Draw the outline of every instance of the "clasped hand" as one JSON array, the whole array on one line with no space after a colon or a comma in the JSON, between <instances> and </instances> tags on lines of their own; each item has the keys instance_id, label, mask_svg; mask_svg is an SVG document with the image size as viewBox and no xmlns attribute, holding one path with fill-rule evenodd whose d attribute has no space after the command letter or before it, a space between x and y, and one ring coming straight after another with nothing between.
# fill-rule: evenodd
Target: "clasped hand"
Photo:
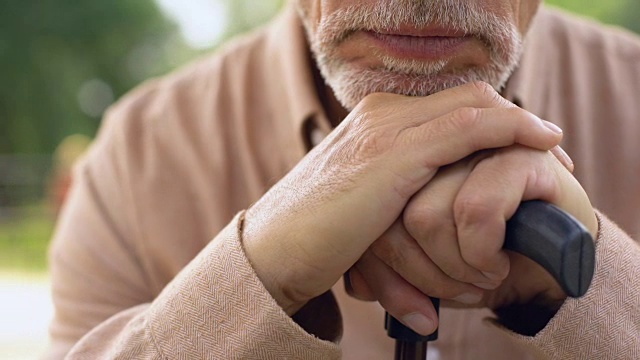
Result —
<instances>
[{"instance_id":1,"label":"clasped hand","mask_svg":"<svg viewBox=\"0 0 640 360\"><path fill-rule=\"evenodd\" d=\"M484 83L473 83L422 98L383 94L373 94L364 99L334 131L246 213L243 237L244 247L248 258L265 287L288 314L292 315L309 301L329 290L348 271L353 296L365 300L377 300L394 316L420 333L429 334L437 325L437 317L428 296L443 298L445 305L495 307L533 301L559 303L567 296L544 270L525 258L502 250L506 222L523 200L542 199L557 205L583 222L595 237L598 226L591 205L583 189L571 174L572 163L558 146L563 134L557 127L513 105Z\"/></svg>"}]
</instances>

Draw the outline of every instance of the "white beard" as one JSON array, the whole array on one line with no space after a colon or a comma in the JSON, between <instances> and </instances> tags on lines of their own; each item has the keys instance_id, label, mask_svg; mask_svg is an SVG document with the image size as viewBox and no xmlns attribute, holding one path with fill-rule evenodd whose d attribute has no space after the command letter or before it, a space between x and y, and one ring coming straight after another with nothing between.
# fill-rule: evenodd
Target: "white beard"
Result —
<instances>
[{"instance_id":1,"label":"white beard","mask_svg":"<svg viewBox=\"0 0 640 360\"><path fill-rule=\"evenodd\" d=\"M306 12L301 13L316 63L325 81L332 89L337 99L346 109L351 110L367 95L376 92L384 92L415 96L425 96L472 81L485 81L498 90L502 89L519 62L522 51L522 39L516 27L508 19L502 18L464 0L436 0L426 1L404 0L382 0L374 6L369 4L355 5L336 12L323 19L314 36ZM481 40L489 49L489 64L482 66L473 66L454 72L445 72L449 59L434 61L406 60L376 53L372 53L384 64L379 68L357 67L339 56L336 48L358 30L389 31L408 24L416 28L422 28L433 24L458 29Z\"/></svg>"}]
</instances>

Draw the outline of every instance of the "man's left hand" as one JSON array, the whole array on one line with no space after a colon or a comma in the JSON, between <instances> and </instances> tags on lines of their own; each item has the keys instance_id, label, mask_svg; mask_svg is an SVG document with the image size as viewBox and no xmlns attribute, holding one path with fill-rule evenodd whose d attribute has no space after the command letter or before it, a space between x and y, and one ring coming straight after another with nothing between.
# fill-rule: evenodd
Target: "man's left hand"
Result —
<instances>
[{"instance_id":1,"label":"man's left hand","mask_svg":"<svg viewBox=\"0 0 640 360\"><path fill-rule=\"evenodd\" d=\"M513 146L508 148L486 151L452 165L440 169L436 177L411 199L400 219L373 245L350 271L350 294L364 300L377 300L390 314L399 319L409 319L413 313L423 313L430 296L443 299L443 306L465 306L498 308L513 304L537 303L556 310L567 296L557 283L543 268L521 255L502 250L504 239L506 222L515 212L522 201L537 199L544 200L558 206L574 216L585 225L595 239L598 224L587 194L571 173L573 166L563 150L541 151L522 146ZM430 319L436 326L438 319Z\"/></svg>"}]
</instances>

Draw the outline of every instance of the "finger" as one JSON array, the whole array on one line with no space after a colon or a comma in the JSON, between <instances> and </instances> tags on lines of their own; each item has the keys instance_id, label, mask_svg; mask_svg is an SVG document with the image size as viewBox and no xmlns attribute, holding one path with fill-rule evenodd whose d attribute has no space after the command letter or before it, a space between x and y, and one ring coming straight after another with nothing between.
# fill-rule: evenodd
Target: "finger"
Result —
<instances>
[{"instance_id":1,"label":"finger","mask_svg":"<svg viewBox=\"0 0 640 360\"><path fill-rule=\"evenodd\" d=\"M346 293L352 297L362 301L376 301L377 299L374 293L371 289L367 283L365 278L355 265L344 275L344 282Z\"/></svg>"},{"instance_id":2,"label":"finger","mask_svg":"<svg viewBox=\"0 0 640 360\"><path fill-rule=\"evenodd\" d=\"M445 90L426 97L409 96L387 93L377 93L371 94L364 98L353 111L357 112L365 109L369 110L388 109L390 103L403 103L404 106L394 106L394 114L408 127L414 127L436 118L443 116L457 109L466 107L477 108L516 108L517 106L504 98L489 84L482 82L473 82ZM380 116L379 120L384 123L388 120L388 116Z\"/></svg>"},{"instance_id":3,"label":"finger","mask_svg":"<svg viewBox=\"0 0 640 360\"><path fill-rule=\"evenodd\" d=\"M439 92L431 96L435 103L439 103L443 104L441 116L450 111L456 108L462 107L491 108L516 108L517 106L503 97L490 85L484 82L471 82L463 85ZM446 106L451 105L456 107Z\"/></svg>"},{"instance_id":4,"label":"finger","mask_svg":"<svg viewBox=\"0 0 640 360\"><path fill-rule=\"evenodd\" d=\"M551 152L569 172L573 173L574 169L574 165L573 161L570 157L564 150L563 148L558 145L550 150Z\"/></svg>"},{"instance_id":5,"label":"finger","mask_svg":"<svg viewBox=\"0 0 640 360\"><path fill-rule=\"evenodd\" d=\"M453 300L467 304L476 304L482 299L483 291L471 285L451 278L436 265L409 234L405 229L401 221L397 221L384 235L371 246L370 251L379 259L398 274L410 284L429 296ZM374 284L369 283L369 287L373 290Z\"/></svg>"},{"instance_id":6,"label":"finger","mask_svg":"<svg viewBox=\"0 0 640 360\"><path fill-rule=\"evenodd\" d=\"M443 136L446 144L459 149L459 154L466 156L480 150L498 148L519 144L541 150L549 150L558 144L562 136L562 130L553 124L539 118L533 114L519 108L497 109L460 108L454 111L421 126L423 130L427 132L425 136ZM459 135L452 139L446 136L454 134ZM438 147L434 146L432 151L438 153ZM462 158L455 157L451 162L460 160ZM447 140L454 140L452 145ZM454 151L453 156L459 156ZM440 141L434 144L440 145Z\"/></svg>"},{"instance_id":7,"label":"finger","mask_svg":"<svg viewBox=\"0 0 640 360\"><path fill-rule=\"evenodd\" d=\"M370 285L372 290L376 295L379 302L391 315L416 332L425 335L431 334L437 329L438 323L438 319L436 311L429 297L414 287L401 277L392 269L371 253L367 252L355 265Z\"/></svg>"},{"instance_id":8,"label":"finger","mask_svg":"<svg viewBox=\"0 0 640 360\"><path fill-rule=\"evenodd\" d=\"M465 262L461 254L458 242L453 210L453 204L457 194L475 164L479 159L474 158L473 160L463 161L440 169L432 181L415 195L411 199L403 213L403 222L407 231L417 242L422 249L437 266L448 276L461 282L482 284L487 282L486 277L479 271ZM484 288L494 289L493 286Z\"/></svg>"},{"instance_id":9,"label":"finger","mask_svg":"<svg viewBox=\"0 0 640 360\"><path fill-rule=\"evenodd\" d=\"M510 218L523 200L538 199L555 202L559 192L558 182L554 165L560 167L558 163L549 152L544 152L522 147L499 150L492 156L478 163L467 179L455 200L454 210L462 258L469 264L482 272L491 280L500 281L506 278L509 272L510 264L507 254L502 250L504 239L506 220Z\"/></svg>"},{"instance_id":10,"label":"finger","mask_svg":"<svg viewBox=\"0 0 640 360\"><path fill-rule=\"evenodd\" d=\"M529 258L516 252L508 252L511 267L510 274L504 281L500 289L493 291L487 291L483 300L483 304L491 309L495 309L513 304L533 304L531 303L543 304L551 308L559 305L566 299L567 295L551 274L538 264ZM522 274L526 274L524 280ZM503 290L508 288L508 292Z\"/></svg>"},{"instance_id":11,"label":"finger","mask_svg":"<svg viewBox=\"0 0 640 360\"><path fill-rule=\"evenodd\" d=\"M456 162L480 150L500 148L518 144L541 150L549 150L557 145L562 137L562 131L552 124L541 119L530 113L518 108L502 109L490 109L462 108L415 128L407 129L399 134L397 141L406 144L404 154L417 154L406 158L413 161L400 162L396 160L397 164L388 164L394 168L400 165L406 165L408 169L401 169L401 173L413 173L421 179L426 176L432 176L433 169Z\"/></svg>"}]
</instances>

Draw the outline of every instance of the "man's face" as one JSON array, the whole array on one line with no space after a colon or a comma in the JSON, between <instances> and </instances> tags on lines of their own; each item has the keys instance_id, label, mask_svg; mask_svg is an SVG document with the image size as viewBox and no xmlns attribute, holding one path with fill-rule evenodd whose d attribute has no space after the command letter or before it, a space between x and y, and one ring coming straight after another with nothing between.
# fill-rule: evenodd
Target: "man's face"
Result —
<instances>
[{"instance_id":1,"label":"man's face","mask_svg":"<svg viewBox=\"0 0 640 360\"><path fill-rule=\"evenodd\" d=\"M317 64L325 80L345 108L352 109L365 96L374 92L386 92L418 96L424 96L471 81L486 81L498 90L502 88L519 61L522 49L522 38L542 0L294 0L302 17Z\"/></svg>"}]
</instances>

